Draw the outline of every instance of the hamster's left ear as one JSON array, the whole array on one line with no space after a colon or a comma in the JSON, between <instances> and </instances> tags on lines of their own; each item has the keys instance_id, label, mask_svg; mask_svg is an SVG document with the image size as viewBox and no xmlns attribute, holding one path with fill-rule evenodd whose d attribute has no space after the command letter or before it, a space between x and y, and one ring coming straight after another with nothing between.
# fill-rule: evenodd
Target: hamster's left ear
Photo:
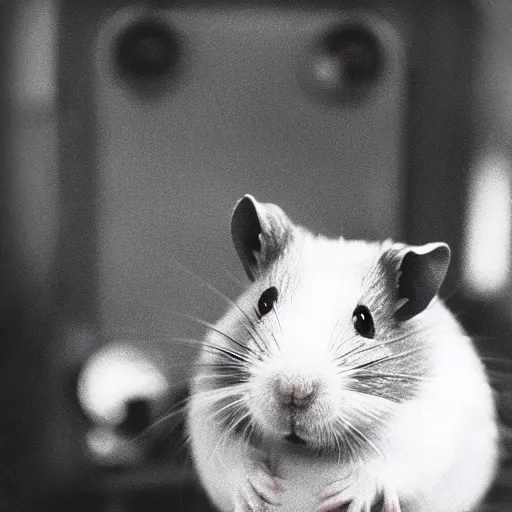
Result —
<instances>
[{"instance_id":1,"label":"hamster's left ear","mask_svg":"<svg viewBox=\"0 0 512 512\"><path fill-rule=\"evenodd\" d=\"M282 209L271 203L259 203L252 195L246 195L236 203L231 220L231 230L232 238L235 248L247 274L253 282L256 278L258 273L266 268L280 253L286 244L291 232L293 225Z\"/></svg>"},{"instance_id":2,"label":"hamster's left ear","mask_svg":"<svg viewBox=\"0 0 512 512\"><path fill-rule=\"evenodd\" d=\"M423 311L430 303L437 293L446 275L450 260L450 250L448 245L444 243L430 243L420 246L408 246L401 244L395 244L383 254L383 261L386 267L392 266L393 275L398 277L396 282L397 288L397 309L395 313L395 318L400 321L408 320Z\"/></svg>"}]
</instances>

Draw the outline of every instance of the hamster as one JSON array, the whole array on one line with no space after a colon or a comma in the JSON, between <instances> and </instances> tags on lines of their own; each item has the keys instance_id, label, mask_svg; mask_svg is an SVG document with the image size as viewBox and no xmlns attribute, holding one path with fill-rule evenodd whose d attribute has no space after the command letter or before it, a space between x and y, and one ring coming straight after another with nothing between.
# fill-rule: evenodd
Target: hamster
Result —
<instances>
[{"instance_id":1,"label":"hamster","mask_svg":"<svg viewBox=\"0 0 512 512\"><path fill-rule=\"evenodd\" d=\"M448 268L451 252L445 243L410 246L390 241L372 242L324 238L294 224L277 205L260 203L248 194L237 203L231 219L232 241L251 283L206 337L191 384L188 431L194 463L201 481L213 504L222 512L280 511L285 512L342 511L355 512L467 512L475 510L491 485L497 464L497 425L492 391L471 340L437 295Z\"/></svg>"}]
</instances>

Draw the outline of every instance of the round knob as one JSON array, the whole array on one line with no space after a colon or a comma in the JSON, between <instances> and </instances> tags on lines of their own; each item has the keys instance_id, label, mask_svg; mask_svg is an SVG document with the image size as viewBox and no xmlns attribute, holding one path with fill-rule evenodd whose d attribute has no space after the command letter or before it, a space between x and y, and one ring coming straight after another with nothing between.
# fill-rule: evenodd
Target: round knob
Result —
<instances>
[{"instance_id":1,"label":"round knob","mask_svg":"<svg viewBox=\"0 0 512 512\"><path fill-rule=\"evenodd\" d=\"M340 100L353 100L368 92L377 82L384 70L384 51L377 35L363 23L354 22L335 27L319 38L309 58L307 81L314 90L330 98Z\"/></svg>"},{"instance_id":2,"label":"round knob","mask_svg":"<svg viewBox=\"0 0 512 512\"><path fill-rule=\"evenodd\" d=\"M172 73L177 63L179 55L179 45L177 39L169 27L160 20L139 20L125 29L118 37L115 47L115 55L118 67L122 76L133 79L159 79L166 77Z\"/></svg>"}]
</instances>

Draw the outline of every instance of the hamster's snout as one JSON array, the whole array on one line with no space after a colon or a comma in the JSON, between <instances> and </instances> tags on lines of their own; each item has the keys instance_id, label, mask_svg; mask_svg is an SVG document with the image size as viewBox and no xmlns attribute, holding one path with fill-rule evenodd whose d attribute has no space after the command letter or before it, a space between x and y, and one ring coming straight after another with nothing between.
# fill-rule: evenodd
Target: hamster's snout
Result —
<instances>
[{"instance_id":1,"label":"hamster's snout","mask_svg":"<svg viewBox=\"0 0 512 512\"><path fill-rule=\"evenodd\" d=\"M288 377L278 377L275 382L275 394L278 401L281 405L299 408L306 408L310 406L314 400L319 386L318 382L310 380L300 379L296 379Z\"/></svg>"},{"instance_id":2,"label":"hamster's snout","mask_svg":"<svg viewBox=\"0 0 512 512\"><path fill-rule=\"evenodd\" d=\"M341 389L336 366L329 367L321 360L311 357L306 360L294 359L280 354L283 358L277 358L253 376L250 382L249 407L254 420L264 434L272 438L289 442L296 440L293 434L309 445L316 446L326 441L320 433L329 430L336 421Z\"/></svg>"}]
</instances>

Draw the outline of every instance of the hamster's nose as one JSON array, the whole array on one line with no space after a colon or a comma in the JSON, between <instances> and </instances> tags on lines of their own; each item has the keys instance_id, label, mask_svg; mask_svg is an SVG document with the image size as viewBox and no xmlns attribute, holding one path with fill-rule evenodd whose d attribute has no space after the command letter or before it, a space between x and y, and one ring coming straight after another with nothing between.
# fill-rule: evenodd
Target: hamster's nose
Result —
<instances>
[{"instance_id":1,"label":"hamster's nose","mask_svg":"<svg viewBox=\"0 0 512 512\"><path fill-rule=\"evenodd\" d=\"M305 408L309 406L313 400L317 389L317 384L313 381L298 379L297 380L283 377L277 379L275 390L278 401L283 405L292 406L299 408Z\"/></svg>"}]
</instances>

